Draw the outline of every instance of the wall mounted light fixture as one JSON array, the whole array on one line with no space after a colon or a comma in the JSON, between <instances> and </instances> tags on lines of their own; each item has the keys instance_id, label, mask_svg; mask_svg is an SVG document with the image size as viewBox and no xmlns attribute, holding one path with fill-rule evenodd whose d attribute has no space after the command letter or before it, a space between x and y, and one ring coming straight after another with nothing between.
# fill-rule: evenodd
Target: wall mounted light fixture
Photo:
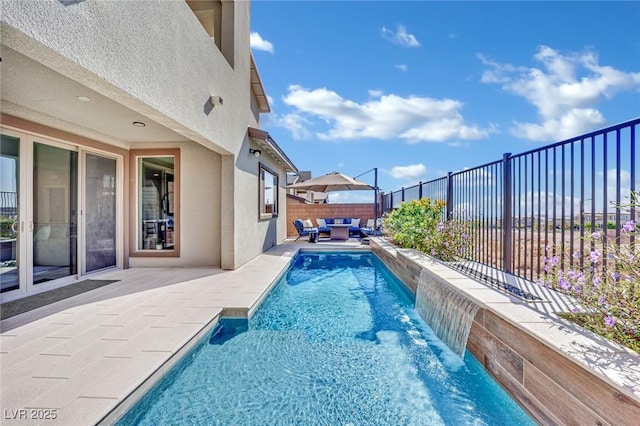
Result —
<instances>
[{"instance_id":1,"label":"wall mounted light fixture","mask_svg":"<svg viewBox=\"0 0 640 426\"><path fill-rule=\"evenodd\" d=\"M212 95L211 97L210 95L210 102L214 107L218 107L223 105L223 101L222 97L216 95Z\"/></svg>"},{"instance_id":2,"label":"wall mounted light fixture","mask_svg":"<svg viewBox=\"0 0 640 426\"><path fill-rule=\"evenodd\" d=\"M250 154L257 158L260 157L262 151L253 149L250 148L249 150Z\"/></svg>"}]
</instances>

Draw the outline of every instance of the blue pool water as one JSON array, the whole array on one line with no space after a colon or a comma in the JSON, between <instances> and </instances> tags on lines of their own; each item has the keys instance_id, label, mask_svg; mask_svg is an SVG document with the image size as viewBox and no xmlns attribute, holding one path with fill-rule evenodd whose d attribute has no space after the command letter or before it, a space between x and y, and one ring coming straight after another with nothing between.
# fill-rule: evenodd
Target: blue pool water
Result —
<instances>
[{"instance_id":1,"label":"blue pool water","mask_svg":"<svg viewBox=\"0 0 640 426\"><path fill-rule=\"evenodd\" d=\"M175 425L179 424L264 425L531 425L535 424L484 370L468 351L463 360L449 350L433 333L415 311L413 297L373 254L303 252L295 258L293 264L250 320L223 320L206 340L201 343L120 420L119 425Z\"/></svg>"}]
</instances>

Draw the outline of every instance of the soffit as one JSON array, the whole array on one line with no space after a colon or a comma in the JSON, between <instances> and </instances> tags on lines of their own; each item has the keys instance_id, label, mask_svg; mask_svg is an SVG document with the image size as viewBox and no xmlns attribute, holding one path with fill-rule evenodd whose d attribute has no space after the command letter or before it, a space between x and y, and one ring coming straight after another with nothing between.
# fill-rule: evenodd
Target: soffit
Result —
<instances>
[{"instance_id":1,"label":"soffit","mask_svg":"<svg viewBox=\"0 0 640 426\"><path fill-rule=\"evenodd\" d=\"M2 50L2 70L0 74L1 112L6 114L126 148L134 143L185 141L185 137L143 115L138 113L27 57L3 45ZM142 128L133 126L134 121L144 122L146 126ZM77 96L85 96L91 100L87 102L80 101Z\"/></svg>"},{"instance_id":2,"label":"soffit","mask_svg":"<svg viewBox=\"0 0 640 426\"><path fill-rule=\"evenodd\" d=\"M249 137L259 147L263 154L267 154L277 162L284 167L285 171L294 173L298 171L296 167L277 144L271 137L268 132L262 131L262 130L250 127L248 130Z\"/></svg>"},{"instance_id":3,"label":"soffit","mask_svg":"<svg viewBox=\"0 0 640 426\"><path fill-rule=\"evenodd\" d=\"M213 4L216 3L220 3L220 0L186 0L186 2L190 8L194 11L209 10L214 10L215 5Z\"/></svg>"},{"instance_id":4,"label":"soffit","mask_svg":"<svg viewBox=\"0 0 640 426\"><path fill-rule=\"evenodd\" d=\"M254 60L253 54L251 52L250 57L250 78L251 88L254 95L258 103L259 112L263 113L267 113L271 111L265 91Z\"/></svg>"}]
</instances>

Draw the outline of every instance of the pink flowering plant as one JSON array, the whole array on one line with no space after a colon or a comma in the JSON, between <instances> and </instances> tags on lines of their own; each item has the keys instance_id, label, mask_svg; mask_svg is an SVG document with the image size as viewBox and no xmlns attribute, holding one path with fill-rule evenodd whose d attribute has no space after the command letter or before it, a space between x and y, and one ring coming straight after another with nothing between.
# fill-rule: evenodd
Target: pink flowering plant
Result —
<instances>
[{"instance_id":1,"label":"pink flowering plant","mask_svg":"<svg viewBox=\"0 0 640 426\"><path fill-rule=\"evenodd\" d=\"M603 232L597 231L585 237L585 247L589 247L586 253L559 254L547 245L543 272L538 283L562 292L574 298L582 309L563 315L566 318L578 323L586 328L620 343L640 353L640 253L637 242L633 242L638 228L634 221L628 221L622 227L620 240L607 241Z\"/></svg>"},{"instance_id":2,"label":"pink flowering plant","mask_svg":"<svg viewBox=\"0 0 640 426\"><path fill-rule=\"evenodd\" d=\"M473 243L472 237L473 233L472 229L473 225L472 219L462 212L460 213L454 213L453 217L446 221L442 221L437 224L435 232L428 233L426 236L426 248L425 252L436 258L446 261L451 261L465 259Z\"/></svg>"},{"instance_id":3,"label":"pink flowering plant","mask_svg":"<svg viewBox=\"0 0 640 426\"><path fill-rule=\"evenodd\" d=\"M402 248L414 248L439 259L449 261L462 258L471 246L472 242L471 221L462 214L457 214L449 220L445 221L445 202L441 200L433 200L428 198L401 203L400 207L385 215L383 219L383 226L385 233L390 236L392 242Z\"/></svg>"}]
</instances>

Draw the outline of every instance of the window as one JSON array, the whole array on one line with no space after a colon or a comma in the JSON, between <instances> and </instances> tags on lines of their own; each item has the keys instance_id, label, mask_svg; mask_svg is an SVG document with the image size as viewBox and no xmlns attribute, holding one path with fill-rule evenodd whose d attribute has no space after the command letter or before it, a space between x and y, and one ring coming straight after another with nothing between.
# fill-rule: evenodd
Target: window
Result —
<instances>
[{"instance_id":1,"label":"window","mask_svg":"<svg viewBox=\"0 0 640 426\"><path fill-rule=\"evenodd\" d=\"M269 219L278 215L278 177L275 173L264 166L265 165L260 164L259 207L259 215L260 219Z\"/></svg>"},{"instance_id":2,"label":"window","mask_svg":"<svg viewBox=\"0 0 640 426\"><path fill-rule=\"evenodd\" d=\"M154 152L148 151L136 151L131 163L135 164L136 188L136 204L135 248L134 253L149 255L177 255L178 207L179 194L177 177L179 176L178 168L179 150L159 150Z\"/></svg>"}]
</instances>

